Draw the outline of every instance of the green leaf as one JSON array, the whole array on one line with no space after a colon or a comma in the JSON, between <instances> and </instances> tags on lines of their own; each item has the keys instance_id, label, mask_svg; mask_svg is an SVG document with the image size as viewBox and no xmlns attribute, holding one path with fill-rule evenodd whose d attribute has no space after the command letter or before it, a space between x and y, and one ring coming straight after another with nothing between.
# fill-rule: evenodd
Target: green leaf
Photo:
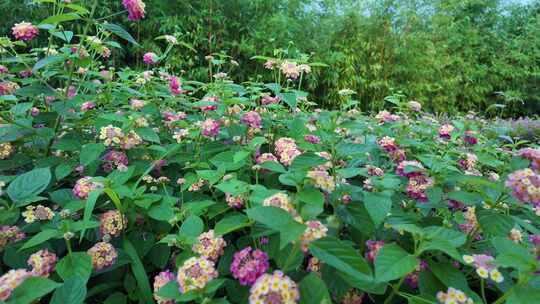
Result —
<instances>
[{"instance_id":1,"label":"green leaf","mask_svg":"<svg viewBox=\"0 0 540 304\"><path fill-rule=\"evenodd\" d=\"M131 243L128 239L124 239L123 246L124 249L131 261L131 268L137 282L138 287L140 290L143 298L146 303L153 303L153 299L152 292L146 272L142 263L135 249Z\"/></svg>"},{"instance_id":2,"label":"green leaf","mask_svg":"<svg viewBox=\"0 0 540 304\"><path fill-rule=\"evenodd\" d=\"M120 26L116 24L110 23L105 23L100 25L102 26L102 27L108 31L109 31L114 34L137 46L140 46L134 38L124 29Z\"/></svg>"},{"instance_id":3,"label":"green leaf","mask_svg":"<svg viewBox=\"0 0 540 304\"><path fill-rule=\"evenodd\" d=\"M83 146L81 151L80 154L80 163L84 166L86 166L97 160L100 156L105 150L105 146L101 143L90 143Z\"/></svg>"},{"instance_id":4,"label":"green leaf","mask_svg":"<svg viewBox=\"0 0 540 304\"><path fill-rule=\"evenodd\" d=\"M51 292L62 284L60 284L49 279L41 277L31 277L26 280L14 290L6 304L29 304Z\"/></svg>"},{"instance_id":5,"label":"green leaf","mask_svg":"<svg viewBox=\"0 0 540 304\"><path fill-rule=\"evenodd\" d=\"M283 173L287 172L285 168L280 163L272 161L266 161L258 165L263 169L268 170L274 172Z\"/></svg>"},{"instance_id":6,"label":"green leaf","mask_svg":"<svg viewBox=\"0 0 540 304\"><path fill-rule=\"evenodd\" d=\"M429 263L429 268L436 277L443 283L448 287L452 287L460 290L464 292L469 296L472 297L475 302L481 303L478 298L478 297L469 287L465 275L458 269L454 267L449 263Z\"/></svg>"},{"instance_id":7,"label":"green leaf","mask_svg":"<svg viewBox=\"0 0 540 304\"><path fill-rule=\"evenodd\" d=\"M261 206L249 209L246 212L249 218L261 223L271 229L280 233L280 249L284 248L289 243L298 239L302 235L306 228L306 226L295 221L291 215L283 209L275 207L266 207Z\"/></svg>"},{"instance_id":8,"label":"green leaf","mask_svg":"<svg viewBox=\"0 0 540 304\"><path fill-rule=\"evenodd\" d=\"M301 280L299 285L300 289L300 304L332 304L331 299L326 284L315 273L311 273L305 277Z\"/></svg>"},{"instance_id":9,"label":"green leaf","mask_svg":"<svg viewBox=\"0 0 540 304\"><path fill-rule=\"evenodd\" d=\"M50 304L79 304L83 303L86 296L87 291L86 286L86 281L81 278L76 277L72 277L64 282L54 293Z\"/></svg>"},{"instance_id":10,"label":"green leaf","mask_svg":"<svg viewBox=\"0 0 540 304\"><path fill-rule=\"evenodd\" d=\"M425 251L432 250L437 250L447 254L456 260L460 260L461 256L455 247L449 241L442 239L433 239L435 240L426 241L422 242L419 248L419 250L421 253Z\"/></svg>"},{"instance_id":11,"label":"green leaf","mask_svg":"<svg viewBox=\"0 0 540 304\"><path fill-rule=\"evenodd\" d=\"M74 13L68 13L64 14L59 14L51 16L47 18L40 22L40 25L49 24L55 25L64 22L70 21L77 20L81 18L78 14Z\"/></svg>"},{"instance_id":12,"label":"green leaf","mask_svg":"<svg viewBox=\"0 0 540 304\"><path fill-rule=\"evenodd\" d=\"M458 201L466 205L473 206L480 204L483 201L482 196L476 193L472 193L463 191L454 191L449 193L448 194L448 198L454 200Z\"/></svg>"},{"instance_id":13,"label":"green leaf","mask_svg":"<svg viewBox=\"0 0 540 304\"><path fill-rule=\"evenodd\" d=\"M279 269L285 272L294 271L292 270L298 269L301 265L304 259L304 254L300 246L296 246L292 244L288 244L284 249L280 250L274 259Z\"/></svg>"},{"instance_id":14,"label":"green leaf","mask_svg":"<svg viewBox=\"0 0 540 304\"><path fill-rule=\"evenodd\" d=\"M178 302L188 302L193 300L198 297L198 296L194 291L183 294L179 292L179 286L176 280L172 280L163 286L158 290L157 295L166 299L173 299Z\"/></svg>"},{"instance_id":15,"label":"green leaf","mask_svg":"<svg viewBox=\"0 0 540 304\"><path fill-rule=\"evenodd\" d=\"M28 199L32 199L45 190L49 184L51 180L52 176L49 168L38 168L18 176L17 178L10 183L7 189L7 193L11 200L15 202L17 207L23 206L27 204L26 202Z\"/></svg>"},{"instance_id":16,"label":"green leaf","mask_svg":"<svg viewBox=\"0 0 540 304\"><path fill-rule=\"evenodd\" d=\"M141 138L147 141L157 143L159 144L160 143L160 139L157 133L151 128L147 127L148 128L137 128L135 131L137 134L141 136Z\"/></svg>"},{"instance_id":17,"label":"green leaf","mask_svg":"<svg viewBox=\"0 0 540 304\"><path fill-rule=\"evenodd\" d=\"M540 290L537 286L536 288L532 286L527 285L523 286L524 285L516 285L505 303L508 304L528 304L537 303L540 296Z\"/></svg>"},{"instance_id":18,"label":"green leaf","mask_svg":"<svg viewBox=\"0 0 540 304\"><path fill-rule=\"evenodd\" d=\"M391 210L392 204L391 193L385 192L364 192L364 205L368 213L376 226L380 225Z\"/></svg>"},{"instance_id":19,"label":"green leaf","mask_svg":"<svg viewBox=\"0 0 540 304\"><path fill-rule=\"evenodd\" d=\"M43 58L36 63L32 69L33 72L35 72L44 67L51 64L62 62L65 60L63 56L48 56L44 58Z\"/></svg>"},{"instance_id":20,"label":"green leaf","mask_svg":"<svg viewBox=\"0 0 540 304\"><path fill-rule=\"evenodd\" d=\"M312 219L316 217L323 212L324 208L324 199L325 201L324 195L320 191L315 188L303 188L298 194L298 199L306 204L301 209L302 218L306 219Z\"/></svg>"},{"instance_id":21,"label":"green leaf","mask_svg":"<svg viewBox=\"0 0 540 304\"><path fill-rule=\"evenodd\" d=\"M73 252L67 255L58 262L56 266L56 271L61 278L65 281L67 281L72 278L78 278L84 280L85 282L89 279L92 272L92 266L91 257L85 252Z\"/></svg>"},{"instance_id":22,"label":"green leaf","mask_svg":"<svg viewBox=\"0 0 540 304\"><path fill-rule=\"evenodd\" d=\"M451 244L456 248L462 246L466 241L466 235L459 231L437 226L431 226L423 229L428 239L442 239L449 242Z\"/></svg>"},{"instance_id":23,"label":"green leaf","mask_svg":"<svg viewBox=\"0 0 540 304\"><path fill-rule=\"evenodd\" d=\"M491 210L481 210L477 212L477 216L479 224L482 229L482 231L488 235L495 236L507 236L515 224L511 216L503 214L497 213Z\"/></svg>"},{"instance_id":24,"label":"green leaf","mask_svg":"<svg viewBox=\"0 0 540 304\"><path fill-rule=\"evenodd\" d=\"M74 33L71 31L54 31L50 33L52 34L52 35L68 43L72 40Z\"/></svg>"},{"instance_id":25,"label":"green leaf","mask_svg":"<svg viewBox=\"0 0 540 304\"><path fill-rule=\"evenodd\" d=\"M202 220L197 216L193 215L190 215L182 224L180 228L179 233L180 236L197 237L202 233L204 228L204 224Z\"/></svg>"},{"instance_id":26,"label":"green leaf","mask_svg":"<svg viewBox=\"0 0 540 304\"><path fill-rule=\"evenodd\" d=\"M248 217L240 213L236 213L238 214L233 214L229 215L222 219L216 224L214 228L214 232L218 235L224 235L236 230L246 227L250 225Z\"/></svg>"},{"instance_id":27,"label":"green leaf","mask_svg":"<svg viewBox=\"0 0 540 304\"><path fill-rule=\"evenodd\" d=\"M300 170L309 170L313 168L314 167L325 164L325 163L329 161L324 158L313 153L305 153L294 158L294 159L290 166L291 171Z\"/></svg>"},{"instance_id":28,"label":"green leaf","mask_svg":"<svg viewBox=\"0 0 540 304\"><path fill-rule=\"evenodd\" d=\"M527 249L521 246L506 238L500 237L496 237L491 240L493 245L496 249L498 253L496 260L497 264L504 267L511 267L517 269L521 271L534 271L536 267L536 263L535 258L531 255Z\"/></svg>"},{"instance_id":29,"label":"green leaf","mask_svg":"<svg viewBox=\"0 0 540 304\"><path fill-rule=\"evenodd\" d=\"M418 265L417 259L412 255L408 253L396 244L389 244L382 247L378 253L375 260L375 272L377 281L382 282L386 282L400 278L413 271Z\"/></svg>"},{"instance_id":30,"label":"green leaf","mask_svg":"<svg viewBox=\"0 0 540 304\"><path fill-rule=\"evenodd\" d=\"M52 238L60 236L60 232L56 230L51 229L47 229L42 231L35 235L23 245L20 249L21 250L22 250L36 246Z\"/></svg>"},{"instance_id":31,"label":"green leaf","mask_svg":"<svg viewBox=\"0 0 540 304\"><path fill-rule=\"evenodd\" d=\"M373 281L372 271L368 264L355 248L354 249L351 245L333 237L325 237L325 238L310 242L309 249L312 255L328 265L334 268L344 275L343 278L353 286L359 289L379 293L381 285Z\"/></svg>"},{"instance_id":32,"label":"green leaf","mask_svg":"<svg viewBox=\"0 0 540 304\"><path fill-rule=\"evenodd\" d=\"M86 201L86 202L83 215L83 222L86 224L85 227L81 230L80 239L81 240L83 239L85 234L86 228L86 226L90 224L91 219L93 211L94 208L97 201L97 200L102 193L102 189L98 189L91 192L88 197Z\"/></svg>"},{"instance_id":33,"label":"green leaf","mask_svg":"<svg viewBox=\"0 0 540 304\"><path fill-rule=\"evenodd\" d=\"M287 92L285 93L281 93L280 96L283 101L288 105L289 105L291 109L295 109L297 107L297 103L298 103L296 94L291 92Z\"/></svg>"}]
</instances>

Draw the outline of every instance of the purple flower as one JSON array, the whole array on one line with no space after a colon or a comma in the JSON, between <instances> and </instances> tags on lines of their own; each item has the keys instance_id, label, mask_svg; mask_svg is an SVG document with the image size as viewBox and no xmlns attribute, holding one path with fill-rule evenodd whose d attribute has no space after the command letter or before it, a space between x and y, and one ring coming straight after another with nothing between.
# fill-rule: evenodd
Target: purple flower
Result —
<instances>
[{"instance_id":1,"label":"purple flower","mask_svg":"<svg viewBox=\"0 0 540 304\"><path fill-rule=\"evenodd\" d=\"M256 128L259 129L261 128L262 120L259 114L255 111L251 111L244 114L241 119L241 122L246 125L252 128Z\"/></svg>"},{"instance_id":2,"label":"purple flower","mask_svg":"<svg viewBox=\"0 0 540 304\"><path fill-rule=\"evenodd\" d=\"M152 52L148 52L143 55L143 62L149 65L153 65L157 63L159 59L159 56L156 54Z\"/></svg>"},{"instance_id":3,"label":"purple flower","mask_svg":"<svg viewBox=\"0 0 540 304\"><path fill-rule=\"evenodd\" d=\"M132 21L137 21L145 17L145 5L143 1L141 0L123 0L123 2L122 2L124 6L128 12L128 19Z\"/></svg>"},{"instance_id":4,"label":"purple flower","mask_svg":"<svg viewBox=\"0 0 540 304\"><path fill-rule=\"evenodd\" d=\"M238 279L242 285L251 285L262 275L266 272L269 267L268 256L266 253L258 249L254 250L250 247L247 247L237 252L234 255L233 261L230 267L230 270L234 278Z\"/></svg>"},{"instance_id":5,"label":"purple flower","mask_svg":"<svg viewBox=\"0 0 540 304\"><path fill-rule=\"evenodd\" d=\"M175 96L180 94L184 92L183 91L181 87L181 83L179 78L175 76L173 76L169 78L169 88L172 95L176 95Z\"/></svg>"},{"instance_id":6,"label":"purple flower","mask_svg":"<svg viewBox=\"0 0 540 304\"><path fill-rule=\"evenodd\" d=\"M218 121L209 118L202 122L201 127L201 134L205 137L212 138L216 137L219 133L220 129L220 125Z\"/></svg>"},{"instance_id":7,"label":"purple flower","mask_svg":"<svg viewBox=\"0 0 540 304\"><path fill-rule=\"evenodd\" d=\"M319 137L315 135L309 134L308 134L304 136L304 140L305 140L310 143L315 144L319 144L321 141Z\"/></svg>"}]
</instances>

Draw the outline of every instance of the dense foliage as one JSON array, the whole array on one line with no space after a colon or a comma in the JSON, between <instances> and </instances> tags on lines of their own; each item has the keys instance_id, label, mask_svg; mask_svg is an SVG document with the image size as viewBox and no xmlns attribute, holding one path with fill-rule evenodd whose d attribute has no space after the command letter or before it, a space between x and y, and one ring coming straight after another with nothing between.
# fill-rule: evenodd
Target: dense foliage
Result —
<instances>
[{"instance_id":1,"label":"dense foliage","mask_svg":"<svg viewBox=\"0 0 540 304\"><path fill-rule=\"evenodd\" d=\"M8 37L1 38L0 95L0 304L50 303L288 303L534 303L540 295L540 148L529 141L536 136L518 129L538 122L525 119L498 124L472 114L441 118L424 111L423 104L397 92L372 108L385 108L372 117L361 113L362 103L349 88L334 92L341 111L318 110L305 88L328 67L309 56L290 57L291 53L279 49L270 56L253 57L263 78L234 83L229 74L242 66L234 58L218 53L205 56L207 81L194 80L177 70L178 51L189 47L176 35L157 36L154 45L138 57L145 70L114 67L124 43L140 46L128 30L104 17L97 0L87 7L81 2L47 0L40 3L53 13L36 23L20 22L11 26ZM116 5L128 9L109 18L126 18L131 23L152 19L141 0L124 0Z\"/></svg>"},{"instance_id":2,"label":"dense foliage","mask_svg":"<svg viewBox=\"0 0 540 304\"><path fill-rule=\"evenodd\" d=\"M141 57L145 50L158 48L162 43L153 39L160 34L176 34L183 45L172 50L173 57L166 63L176 71L185 70L193 80L208 81L209 67L204 57L215 52L223 52L242 64L232 69L230 75L235 80L241 82L258 75L268 82L267 74L251 57L257 55L273 56L274 49L281 48L288 52L288 57L300 57L302 53L313 57L313 61L326 63L329 67L319 70L306 79L311 98L321 106L328 108L338 108L342 100L336 95L340 89L352 89L357 93L362 110L376 111L385 107L384 98L393 94L421 101L428 110L443 113L474 110L490 115L520 116L540 113L540 18L540 4L539 0L521 1L481 0L390 0L378 1L322 0L236 0L218 1L148 0L145 8L152 17L141 22L128 24L121 14L108 19L129 27L143 47L134 46L113 54L113 61L117 67L142 65ZM3 1L2 10L13 11L12 17L0 20L0 27L5 34L14 23L24 20L41 20L51 13L51 6L30 1ZM120 1L106 0L96 13L99 17L109 16L122 9Z\"/></svg>"}]
</instances>

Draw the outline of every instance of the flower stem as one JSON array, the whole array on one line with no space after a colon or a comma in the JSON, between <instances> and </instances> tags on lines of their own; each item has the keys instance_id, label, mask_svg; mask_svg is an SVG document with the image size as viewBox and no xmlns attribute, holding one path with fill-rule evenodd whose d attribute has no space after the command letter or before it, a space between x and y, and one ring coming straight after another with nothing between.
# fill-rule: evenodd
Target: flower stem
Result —
<instances>
[{"instance_id":1,"label":"flower stem","mask_svg":"<svg viewBox=\"0 0 540 304\"><path fill-rule=\"evenodd\" d=\"M392 286L392 291L389 296L384 302L384 304L390 304L395 295L399 290L403 282L404 282L405 276L403 276L398 282L397 284Z\"/></svg>"},{"instance_id":2,"label":"flower stem","mask_svg":"<svg viewBox=\"0 0 540 304\"><path fill-rule=\"evenodd\" d=\"M483 279L481 279L481 294L483 302L487 304L488 303L486 299L485 288L485 280Z\"/></svg>"}]
</instances>

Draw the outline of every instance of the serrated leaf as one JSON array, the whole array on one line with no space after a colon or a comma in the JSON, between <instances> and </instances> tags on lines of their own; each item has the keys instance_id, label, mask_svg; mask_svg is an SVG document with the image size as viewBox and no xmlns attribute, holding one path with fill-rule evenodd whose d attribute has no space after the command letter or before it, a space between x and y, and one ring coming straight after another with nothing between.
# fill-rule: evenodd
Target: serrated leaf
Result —
<instances>
[{"instance_id":1,"label":"serrated leaf","mask_svg":"<svg viewBox=\"0 0 540 304\"><path fill-rule=\"evenodd\" d=\"M80 161L83 166L87 166L98 159L100 156L105 150L105 146L101 143L90 143L83 146L81 151L80 154Z\"/></svg>"},{"instance_id":2,"label":"serrated leaf","mask_svg":"<svg viewBox=\"0 0 540 304\"><path fill-rule=\"evenodd\" d=\"M16 203L16 206L23 206L27 204L25 200L30 199L35 197L46 189L51 180L52 176L49 168L38 168L20 175L14 180L10 183L7 189L7 193L11 200Z\"/></svg>"},{"instance_id":3,"label":"serrated leaf","mask_svg":"<svg viewBox=\"0 0 540 304\"><path fill-rule=\"evenodd\" d=\"M214 232L218 235L224 235L242 228L246 227L250 225L248 217L242 214L231 214L222 219L216 224L214 228Z\"/></svg>"},{"instance_id":4,"label":"serrated leaf","mask_svg":"<svg viewBox=\"0 0 540 304\"><path fill-rule=\"evenodd\" d=\"M51 292L62 284L60 284L49 279L41 277L30 277L25 280L22 284L16 287L6 303L9 304L29 304Z\"/></svg>"},{"instance_id":5,"label":"serrated leaf","mask_svg":"<svg viewBox=\"0 0 540 304\"><path fill-rule=\"evenodd\" d=\"M56 237L60 235L60 232L56 230L51 229L47 229L42 231L35 235L23 245L20 249L21 250L22 250L36 246L42 243L47 241L52 238Z\"/></svg>"},{"instance_id":6,"label":"serrated leaf","mask_svg":"<svg viewBox=\"0 0 540 304\"><path fill-rule=\"evenodd\" d=\"M110 23L105 23L100 26L107 30L121 38L122 38L131 43L137 46L140 46L137 42L125 29L120 26L116 24Z\"/></svg>"},{"instance_id":7,"label":"serrated leaf","mask_svg":"<svg viewBox=\"0 0 540 304\"><path fill-rule=\"evenodd\" d=\"M306 226L295 221L291 215L283 209L275 207L266 207L261 206L249 209L246 212L249 218L258 222L275 231L280 233L280 248L284 248L289 243L298 239L306 229Z\"/></svg>"},{"instance_id":8,"label":"serrated leaf","mask_svg":"<svg viewBox=\"0 0 540 304\"><path fill-rule=\"evenodd\" d=\"M380 282L386 282L400 278L413 271L418 265L418 260L412 255L407 252L396 244L389 244L382 247L377 254L375 261L375 266L376 280Z\"/></svg>"}]
</instances>

